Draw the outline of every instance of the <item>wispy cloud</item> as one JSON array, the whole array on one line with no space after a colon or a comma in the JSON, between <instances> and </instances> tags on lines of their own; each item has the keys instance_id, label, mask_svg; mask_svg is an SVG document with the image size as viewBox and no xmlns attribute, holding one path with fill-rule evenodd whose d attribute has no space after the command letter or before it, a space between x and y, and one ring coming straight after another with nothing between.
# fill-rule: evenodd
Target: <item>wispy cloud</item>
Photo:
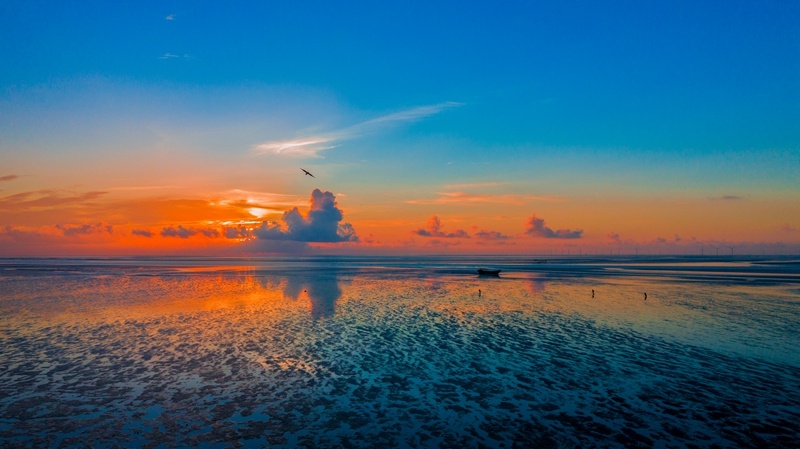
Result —
<instances>
[{"instance_id":1,"label":"wispy cloud","mask_svg":"<svg viewBox=\"0 0 800 449\"><path fill-rule=\"evenodd\" d=\"M75 194L71 193L67 194L49 190L43 190L41 191L31 191L0 198L0 210L15 211L23 211L27 210L51 208L85 203L101 197L107 194L107 192L99 191L92 191L79 194Z\"/></svg>"},{"instance_id":2,"label":"wispy cloud","mask_svg":"<svg viewBox=\"0 0 800 449\"><path fill-rule=\"evenodd\" d=\"M111 187L105 190L112 191L138 191L159 190L163 190L176 188L178 186L172 185L166 185L156 186L150 185L148 186L127 186Z\"/></svg>"},{"instance_id":3,"label":"wispy cloud","mask_svg":"<svg viewBox=\"0 0 800 449\"><path fill-rule=\"evenodd\" d=\"M405 200L409 204L425 205L438 204L449 204L460 203L464 204L477 203L511 204L520 205L530 201L559 202L564 200L559 197L541 196L506 194L501 195L489 194L472 194L460 191L458 192L437 192L438 198Z\"/></svg>"},{"instance_id":4,"label":"wispy cloud","mask_svg":"<svg viewBox=\"0 0 800 449\"><path fill-rule=\"evenodd\" d=\"M0 177L0 182L12 181L16 179L20 176L16 175L7 175L5 176Z\"/></svg>"},{"instance_id":5,"label":"wispy cloud","mask_svg":"<svg viewBox=\"0 0 800 449\"><path fill-rule=\"evenodd\" d=\"M443 188L447 190L457 190L477 188L486 188L497 187L510 184L507 182L486 182L482 183L474 183L452 184L444 185Z\"/></svg>"},{"instance_id":6,"label":"wispy cloud","mask_svg":"<svg viewBox=\"0 0 800 449\"><path fill-rule=\"evenodd\" d=\"M319 157L319 152L333 148L337 145L330 145L333 141L346 139L348 137L341 137L331 134L315 137L317 138L267 142L254 147L259 154L271 153L286 156L303 157Z\"/></svg>"},{"instance_id":7,"label":"wispy cloud","mask_svg":"<svg viewBox=\"0 0 800 449\"><path fill-rule=\"evenodd\" d=\"M396 124L416 121L439 113L447 109L464 105L453 101L438 104L418 107L384 115L344 128L323 133L318 133L285 140L268 141L254 146L253 150L258 154L273 154L297 157L320 157L319 152L336 147L338 142L354 139L375 132L384 127Z\"/></svg>"},{"instance_id":8,"label":"wispy cloud","mask_svg":"<svg viewBox=\"0 0 800 449\"><path fill-rule=\"evenodd\" d=\"M169 21L174 21L175 19L175 14L168 14L165 18L164 20Z\"/></svg>"},{"instance_id":9,"label":"wispy cloud","mask_svg":"<svg viewBox=\"0 0 800 449\"><path fill-rule=\"evenodd\" d=\"M791 234L795 234L799 232L800 232L797 228L792 226L787 223L780 227L780 230L785 233Z\"/></svg>"},{"instance_id":10,"label":"wispy cloud","mask_svg":"<svg viewBox=\"0 0 800 449\"><path fill-rule=\"evenodd\" d=\"M193 59L193 56L186 54L181 55L175 54L168 52L167 52L158 57L160 58L159 59L165 60L172 59Z\"/></svg>"},{"instance_id":11,"label":"wispy cloud","mask_svg":"<svg viewBox=\"0 0 800 449\"><path fill-rule=\"evenodd\" d=\"M224 206L244 210L256 217L259 218L269 214L282 214L286 209L305 205L308 202L293 195L248 191L236 189L224 193L225 199L213 201L211 204L215 206Z\"/></svg>"},{"instance_id":12,"label":"wispy cloud","mask_svg":"<svg viewBox=\"0 0 800 449\"><path fill-rule=\"evenodd\" d=\"M745 197L734 195L722 195L724 196L710 198L713 200L726 201L734 201L743 200L744 198Z\"/></svg>"}]
</instances>

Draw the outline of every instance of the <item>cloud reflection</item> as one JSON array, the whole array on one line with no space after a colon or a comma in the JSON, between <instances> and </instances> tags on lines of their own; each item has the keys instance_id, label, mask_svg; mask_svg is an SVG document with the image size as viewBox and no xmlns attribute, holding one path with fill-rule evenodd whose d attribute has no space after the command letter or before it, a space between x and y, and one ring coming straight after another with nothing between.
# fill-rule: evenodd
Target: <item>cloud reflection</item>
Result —
<instances>
[{"instance_id":1,"label":"cloud reflection","mask_svg":"<svg viewBox=\"0 0 800 449\"><path fill-rule=\"evenodd\" d=\"M327 273L319 274L315 273L312 275L291 275L286 277L287 281L283 290L285 297L296 300L303 295L307 295L310 301L312 318L315 320L332 317L335 311L335 302L340 298L342 294L336 273Z\"/></svg>"}]
</instances>

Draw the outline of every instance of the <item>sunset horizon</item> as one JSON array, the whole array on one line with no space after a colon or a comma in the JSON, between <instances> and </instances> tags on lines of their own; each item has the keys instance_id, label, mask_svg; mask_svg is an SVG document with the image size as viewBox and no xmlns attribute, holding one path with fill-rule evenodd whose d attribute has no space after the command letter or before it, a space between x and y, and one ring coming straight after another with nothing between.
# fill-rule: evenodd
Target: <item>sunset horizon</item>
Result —
<instances>
[{"instance_id":1,"label":"sunset horizon","mask_svg":"<svg viewBox=\"0 0 800 449\"><path fill-rule=\"evenodd\" d=\"M77 2L2 0L0 9L0 448L382 448L732 448L800 447L800 1L419 1L278 1L233 3L202 0Z\"/></svg>"},{"instance_id":2,"label":"sunset horizon","mask_svg":"<svg viewBox=\"0 0 800 449\"><path fill-rule=\"evenodd\" d=\"M241 14L214 4L85 5L80 7L12 2L0 9L5 44L0 49L5 65L0 80L0 257L165 254L237 255L306 252L329 254L514 254L537 253L739 255L800 255L800 103L797 4L724 3L663 5L571 3L560 5L429 5L317 4L307 12L298 6L261 5ZM318 213L309 199L316 190L332 197Z\"/></svg>"}]
</instances>

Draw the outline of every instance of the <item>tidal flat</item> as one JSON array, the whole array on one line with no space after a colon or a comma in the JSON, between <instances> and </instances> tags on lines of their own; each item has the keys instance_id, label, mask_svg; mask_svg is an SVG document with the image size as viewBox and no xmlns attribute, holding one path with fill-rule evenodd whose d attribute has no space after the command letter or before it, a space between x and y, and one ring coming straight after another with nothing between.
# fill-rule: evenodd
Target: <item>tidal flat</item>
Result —
<instances>
[{"instance_id":1,"label":"tidal flat","mask_svg":"<svg viewBox=\"0 0 800 449\"><path fill-rule=\"evenodd\" d=\"M557 258L548 260L521 258L336 258L288 259L0 259L0 445L5 448L340 447L512 448L651 447L799 447L800 436L800 263L783 259ZM477 276L476 266L502 267L501 276Z\"/></svg>"}]
</instances>

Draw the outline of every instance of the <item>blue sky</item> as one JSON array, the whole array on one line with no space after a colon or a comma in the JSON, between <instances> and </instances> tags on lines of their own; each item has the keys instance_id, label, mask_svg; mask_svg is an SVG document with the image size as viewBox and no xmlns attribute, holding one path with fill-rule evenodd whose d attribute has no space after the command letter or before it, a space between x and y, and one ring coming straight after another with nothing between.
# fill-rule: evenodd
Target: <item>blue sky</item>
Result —
<instances>
[{"instance_id":1,"label":"blue sky","mask_svg":"<svg viewBox=\"0 0 800 449\"><path fill-rule=\"evenodd\" d=\"M1 7L3 33L2 56L5 63L0 79L4 88L22 88L88 76L160 86L229 87L247 83L298 86L329 91L343 103L366 114L447 101L459 101L473 105L454 117L444 117L430 126L480 142L501 143L533 142L548 145L627 147L650 149L791 148L797 144L800 90L800 5L794 2L564 2L497 5L493 2L345 2L270 2L257 6L231 6L213 2L82 2L78 4L9 1Z\"/></svg>"},{"instance_id":2,"label":"blue sky","mask_svg":"<svg viewBox=\"0 0 800 449\"><path fill-rule=\"evenodd\" d=\"M490 194L559 196L575 200L593 195L709 198L735 196L757 200L795 199L800 191L800 33L800 3L791 1L739 2L466 2L272 2L231 6L220 2L64 2L6 1L0 5L0 153L4 160L2 176L26 175L0 187L6 193L66 188L112 177L138 182L129 165L169 176L169 169L190 169L219 189L257 189L260 169L276 179L264 189L305 196L311 190L288 171L304 164L325 174L328 188L380 209L380 198L401 203L435 197L444 185L481 185ZM259 146L320 137L327 139L318 149L289 159L257 154ZM764 228L798 229L797 216L777 213ZM478 214L452 212L453 220L477 219ZM164 161L143 166L142 155ZM529 216L532 206L511 216Z\"/></svg>"}]
</instances>

